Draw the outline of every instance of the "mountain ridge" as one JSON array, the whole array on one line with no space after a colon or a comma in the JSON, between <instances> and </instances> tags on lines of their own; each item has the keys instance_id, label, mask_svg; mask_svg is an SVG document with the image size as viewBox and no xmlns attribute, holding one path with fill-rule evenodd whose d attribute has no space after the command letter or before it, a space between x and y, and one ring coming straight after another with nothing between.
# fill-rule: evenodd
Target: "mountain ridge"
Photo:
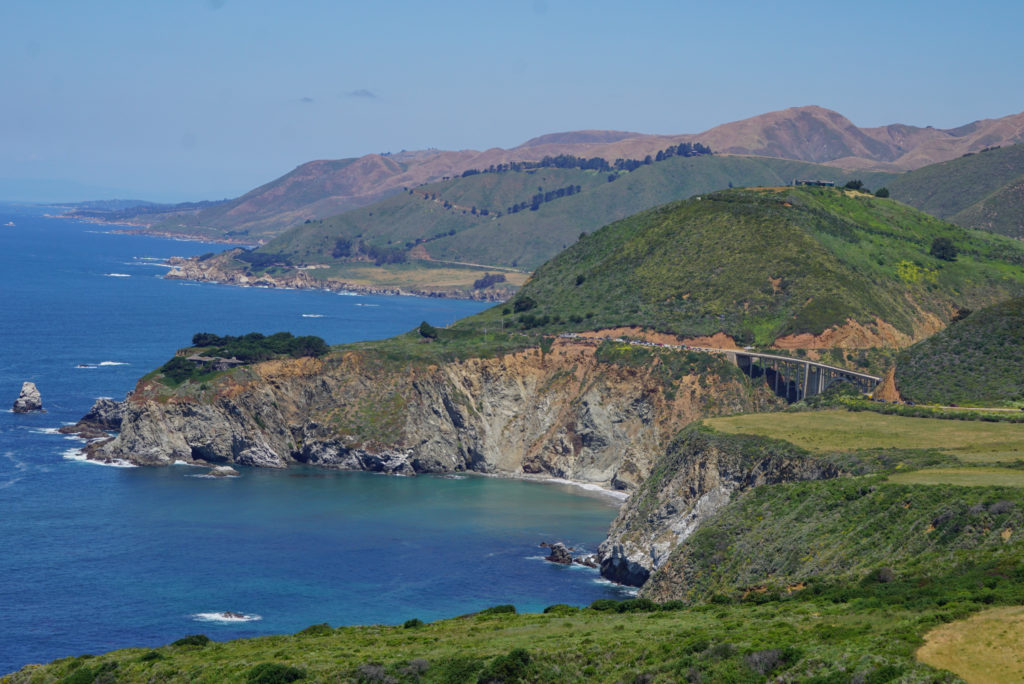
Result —
<instances>
[{"instance_id":1,"label":"mountain ridge","mask_svg":"<svg viewBox=\"0 0 1024 684\"><path fill-rule=\"evenodd\" d=\"M202 230L235 237L248 236L256 243L304 220L324 218L348 209L365 206L405 187L441 180L467 171L515 161L536 161L545 156L571 155L581 157L641 159L668 147L687 142L701 142L719 154L766 156L827 164L850 170L904 171L947 160L988 147L1024 141L1024 112L996 119L984 119L946 130L900 124L861 129L837 112L813 104L781 110L722 124L697 134L638 134L622 131L583 130L540 135L510 149L404 151L392 154L372 154L353 159L310 161L228 203L224 208L183 218L172 215L151 224L156 231L189 234ZM282 199L290 193L304 200L299 204Z\"/></svg>"}]
</instances>

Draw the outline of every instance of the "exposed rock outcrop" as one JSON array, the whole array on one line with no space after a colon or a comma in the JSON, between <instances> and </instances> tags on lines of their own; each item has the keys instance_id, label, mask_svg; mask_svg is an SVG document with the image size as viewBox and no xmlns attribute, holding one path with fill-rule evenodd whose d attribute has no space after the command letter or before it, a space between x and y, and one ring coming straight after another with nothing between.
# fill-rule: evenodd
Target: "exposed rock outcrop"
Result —
<instances>
[{"instance_id":1,"label":"exposed rock outcrop","mask_svg":"<svg viewBox=\"0 0 1024 684\"><path fill-rule=\"evenodd\" d=\"M571 565L573 562L573 558L568 548L561 542L556 542L550 546L550 551L549 555L545 557L545 560L558 564L567 565Z\"/></svg>"},{"instance_id":2,"label":"exposed rock outcrop","mask_svg":"<svg viewBox=\"0 0 1024 684\"><path fill-rule=\"evenodd\" d=\"M602 576L616 582L641 587L678 545L682 542L706 519L727 504L733 496L755 486L785 482L836 477L841 473L837 467L785 442L756 437L717 434L694 425L677 436L653 466L648 478L630 497L613 523L608 537L601 545L598 552Z\"/></svg>"},{"instance_id":3,"label":"exposed rock outcrop","mask_svg":"<svg viewBox=\"0 0 1024 684\"><path fill-rule=\"evenodd\" d=\"M546 354L537 348L493 358L475 358L436 365L391 362L370 352L350 352L325 358L271 361L231 371L198 386L188 383L173 391L155 380L142 381L126 402L121 431L117 438L88 447L91 459L121 459L140 464L165 465L180 461L283 467L296 462L339 468L403 474L472 470L480 472L541 474L630 491L644 479L667 441L689 422L711 415L766 409L781 403L765 389L753 389L725 359L712 362L711 372L678 378L667 386L656 360L650 367L609 364L596 359L594 344L558 339Z\"/></svg>"},{"instance_id":4,"label":"exposed rock outcrop","mask_svg":"<svg viewBox=\"0 0 1024 684\"><path fill-rule=\"evenodd\" d=\"M24 382L21 389L19 396L13 404L13 411L16 413L26 413L44 411L40 393L35 384L31 382Z\"/></svg>"},{"instance_id":5,"label":"exposed rock outcrop","mask_svg":"<svg viewBox=\"0 0 1024 684\"><path fill-rule=\"evenodd\" d=\"M85 439L97 439L109 437L108 432L115 432L120 431L127 401L116 401L107 397L102 397L97 399L87 414L74 425L69 425L59 428L59 432L66 434L74 434Z\"/></svg>"}]
</instances>

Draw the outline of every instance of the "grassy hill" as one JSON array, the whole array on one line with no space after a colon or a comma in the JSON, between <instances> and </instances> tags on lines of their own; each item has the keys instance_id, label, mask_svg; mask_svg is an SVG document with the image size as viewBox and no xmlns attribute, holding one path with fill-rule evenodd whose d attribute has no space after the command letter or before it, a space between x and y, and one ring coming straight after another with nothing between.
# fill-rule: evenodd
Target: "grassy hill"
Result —
<instances>
[{"instance_id":1,"label":"grassy hill","mask_svg":"<svg viewBox=\"0 0 1024 684\"><path fill-rule=\"evenodd\" d=\"M367 287L381 286L468 292L485 269L528 272L576 241L579 235L653 206L719 188L787 184L799 177L845 182L850 174L832 167L769 158L701 156L675 157L641 166L630 172L610 173L561 168L477 174L410 188L368 206L329 218L307 220L242 259L220 257L208 263L221 277L230 272L283 277L300 272L326 286L332 279ZM860 174L870 187L880 186L892 178L890 174ZM523 279L508 276L509 285L518 286ZM538 195L548 201L533 202ZM299 269L314 264L318 269Z\"/></svg>"},{"instance_id":2,"label":"grassy hill","mask_svg":"<svg viewBox=\"0 0 1024 684\"><path fill-rule=\"evenodd\" d=\"M581 232L591 232L608 223L664 203L721 188L789 184L795 178L817 178L845 182L851 174L831 167L770 158L701 156L685 158L676 157L640 167L629 173L611 174L575 169L548 168L519 172L483 173L414 188L365 208L299 226L259 249L261 253L280 255L295 263L329 259L338 239L362 240L369 244L413 249L422 241L411 257L533 269L575 241ZM533 195L578 185L578 192L538 204L536 211L529 208ZM870 174L863 179L871 186L882 185L893 177L888 174ZM526 203L527 207L512 214L507 211L512 205Z\"/></svg>"},{"instance_id":3,"label":"grassy hill","mask_svg":"<svg viewBox=\"0 0 1024 684\"><path fill-rule=\"evenodd\" d=\"M1017 298L975 312L938 333L905 350L896 357L896 382L901 394L906 399L921 403L946 404L954 403L971 406L999 405L1024 406L1024 299Z\"/></svg>"},{"instance_id":4,"label":"grassy hill","mask_svg":"<svg viewBox=\"0 0 1024 684\"><path fill-rule=\"evenodd\" d=\"M986 230L1015 237L1024 237L1024 145L1018 144L973 154L949 161L924 167L905 174L887 183L893 197L924 211L962 226Z\"/></svg>"},{"instance_id":5,"label":"grassy hill","mask_svg":"<svg viewBox=\"0 0 1024 684\"><path fill-rule=\"evenodd\" d=\"M924 337L929 325L941 327L957 307L973 308L1014 296L1024 288L1024 245L1000 236L959 228L887 199L826 188L782 188L718 192L645 211L582 238L542 267L504 310L505 325L526 329L577 330L636 325L681 335L726 333L743 342L768 345L781 336L802 333L816 334L852 319L880 331L882 321L910 339ZM938 236L950 239L962 255L953 262L930 256L930 246ZM492 309L464 322L496 325L502 311Z\"/></svg>"}]
</instances>

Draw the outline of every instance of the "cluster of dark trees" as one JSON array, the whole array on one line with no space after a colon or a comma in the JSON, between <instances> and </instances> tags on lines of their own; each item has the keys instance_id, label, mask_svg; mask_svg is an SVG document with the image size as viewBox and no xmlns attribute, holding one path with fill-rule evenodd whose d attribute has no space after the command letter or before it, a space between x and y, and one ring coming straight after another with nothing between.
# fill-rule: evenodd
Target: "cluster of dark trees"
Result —
<instances>
[{"instance_id":1,"label":"cluster of dark trees","mask_svg":"<svg viewBox=\"0 0 1024 684\"><path fill-rule=\"evenodd\" d=\"M844 186L847 189L859 190L867 193L871 193L870 189L866 188L861 180L852 180L847 182ZM890 192L886 187L882 187L874 192L874 196L881 198L887 198L890 196Z\"/></svg>"},{"instance_id":2,"label":"cluster of dark trees","mask_svg":"<svg viewBox=\"0 0 1024 684\"><path fill-rule=\"evenodd\" d=\"M659 152L654 156L648 155L642 160L630 159L616 159L613 166L616 171L623 171L630 172L642 166L666 160L675 156L686 157L702 156L713 154L711 148L699 143L683 143L676 146L671 146Z\"/></svg>"},{"instance_id":3,"label":"cluster of dark trees","mask_svg":"<svg viewBox=\"0 0 1024 684\"><path fill-rule=\"evenodd\" d=\"M505 282L507 278L502 274L494 274L486 273L483 277L474 281L473 285L473 289L484 289L498 283Z\"/></svg>"},{"instance_id":4,"label":"cluster of dark trees","mask_svg":"<svg viewBox=\"0 0 1024 684\"><path fill-rule=\"evenodd\" d=\"M361 256L365 256L374 261L377 266L387 264L408 262L408 255L403 247L369 245L361 240L354 240L343 238L338 238L331 253L333 258L338 259Z\"/></svg>"},{"instance_id":5,"label":"cluster of dark trees","mask_svg":"<svg viewBox=\"0 0 1024 684\"><path fill-rule=\"evenodd\" d=\"M539 161L512 162L492 165L486 169L468 169L462 173L462 178L482 173L498 173L512 171L525 171L543 168L549 168L593 170L601 172L608 172L614 170L631 171L643 165L661 161L676 156L689 157L713 154L711 148L700 143L682 143L658 152L656 156L647 155L644 160L628 159L616 159L613 165L602 157L584 158L566 154L544 157Z\"/></svg>"},{"instance_id":6,"label":"cluster of dark trees","mask_svg":"<svg viewBox=\"0 0 1024 684\"><path fill-rule=\"evenodd\" d=\"M555 190L543 191L542 188L538 188L538 192L532 196L529 202L524 201L507 207L506 213L512 214L528 209L535 212L543 203L552 201L561 198L574 195L581 192L581 185L570 185Z\"/></svg>"},{"instance_id":7,"label":"cluster of dark trees","mask_svg":"<svg viewBox=\"0 0 1024 684\"><path fill-rule=\"evenodd\" d=\"M239 336L221 336L204 332L195 334L192 339L192 346L211 348L205 353L224 358L236 358L242 361L253 362L284 356L295 358L307 356L322 356L330 349L323 339L317 336L295 336L289 332L279 332L269 336L254 332Z\"/></svg>"}]
</instances>

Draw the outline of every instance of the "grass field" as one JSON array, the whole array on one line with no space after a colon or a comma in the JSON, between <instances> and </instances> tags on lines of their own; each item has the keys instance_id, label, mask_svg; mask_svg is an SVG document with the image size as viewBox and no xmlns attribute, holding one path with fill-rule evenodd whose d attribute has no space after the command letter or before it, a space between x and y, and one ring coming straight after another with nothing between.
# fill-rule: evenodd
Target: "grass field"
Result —
<instances>
[{"instance_id":1,"label":"grass field","mask_svg":"<svg viewBox=\"0 0 1024 684\"><path fill-rule=\"evenodd\" d=\"M762 435L786 440L808 449L821 452L887 448L908 449L935 449L953 455L966 463L983 463L1024 459L1024 425L892 416L863 411L855 412L829 410L816 412L759 414L744 415L706 420L706 424L721 432Z\"/></svg>"},{"instance_id":2,"label":"grass field","mask_svg":"<svg viewBox=\"0 0 1024 684\"><path fill-rule=\"evenodd\" d=\"M896 473L888 477L889 481L902 484L920 484L924 485L945 484L964 486L1001 486L1024 487L1024 471L1005 468L997 468L978 467L974 468L935 468L910 472Z\"/></svg>"},{"instance_id":3,"label":"grass field","mask_svg":"<svg viewBox=\"0 0 1024 684\"><path fill-rule=\"evenodd\" d=\"M1002 607L985 611L970 618L941 626L926 635L926 643L917 652L918 659L934 667L952 671L970 683L1017 682L1024 680L1024 607Z\"/></svg>"},{"instance_id":4,"label":"grass field","mask_svg":"<svg viewBox=\"0 0 1024 684\"><path fill-rule=\"evenodd\" d=\"M847 603L799 601L775 602L759 605L710 605L684 610L618 613L568 609L548 614L504 614L459 618L418 626L313 627L299 634L266 637L222 643L168 645L158 649L127 649L96 657L65 658L43 668L25 671L0 681L13 683L61 681L257 682L292 681L300 673L303 681L415 682L464 682L487 681L572 683L579 682L760 682L780 675L793 680L846 681L858 674L860 681L936 681L936 672L913 658L927 626L969 615L970 609L951 606L927 610L928 615L899 606L866 610Z\"/></svg>"}]
</instances>

